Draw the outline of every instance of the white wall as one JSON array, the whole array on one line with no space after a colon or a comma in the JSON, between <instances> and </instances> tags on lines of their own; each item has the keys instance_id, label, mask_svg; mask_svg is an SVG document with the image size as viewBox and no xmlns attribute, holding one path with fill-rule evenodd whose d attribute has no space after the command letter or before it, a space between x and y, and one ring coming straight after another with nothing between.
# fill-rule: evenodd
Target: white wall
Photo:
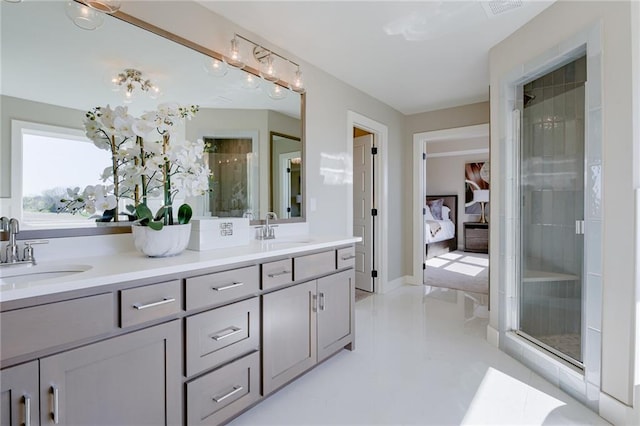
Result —
<instances>
[{"instance_id":1,"label":"white wall","mask_svg":"<svg viewBox=\"0 0 640 426\"><path fill-rule=\"evenodd\" d=\"M304 74L307 91L306 102L306 141L305 150L306 170L307 218L311 233L328 234L345 234L348 220L345 209L335 207L348 202L348 185L352 183L329 184L324 181L320 171L322 155L340 155L347 152L346 138L347 111L352 110L388 126L389 130L389 188L401 188L403 181L403 152L400 147L404 138L403 128L404 118L399 112L327 74L252 33L217 15L194 2L123 2L123 11L218 52L226 52L235 31L300 63ZM401 217L389 217L389 280L403 276L404 235ZM405 205L405 191L390 191L389 202L391 206ZM314 202L317 209L312 209Z\"/></svg>"},{"instance_id":2,"label":"white wall","mask_svg":"<svg viewBox=\"0 0 640 426\"><path fill-rule=\"evenodd\" d=\"M491 152L492 176L497 176L500 172L499 143L507 112L499 109L501 94L500 80L509 72L521 64L527 63L586 28L602 23L602 61L603 149L602 180L604 231L602 236L603 270L602 345L601 391L628 405L632 404L635 381L634 370L640 362L635 351L634 325L637 321L635 304L636 268L634 185L634 174L639 162L630 154L638 150L638 141L633 140L633 117L640 113L633 109L632 99L631 2L582 2L558 1L512 35L492 49L490 53L491 101ZM491 258L491 282L498 282L500 244L499 229L492 227L490 236ZM499 296L497 286L491 286L491 326L498 328ZM497 179L492 179L492 202L494 209L505 201Z\"/></svg>"}]
</instances>

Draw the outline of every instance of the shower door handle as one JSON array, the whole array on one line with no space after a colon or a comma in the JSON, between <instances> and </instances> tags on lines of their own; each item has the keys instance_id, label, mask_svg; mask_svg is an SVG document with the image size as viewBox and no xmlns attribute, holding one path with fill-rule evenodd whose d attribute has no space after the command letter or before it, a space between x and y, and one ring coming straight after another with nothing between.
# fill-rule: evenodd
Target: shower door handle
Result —
<instances>
[{"instance_id":1,"label":"shower door handle","mask_svg":"<svg viewBox=\"0 0 640 426\"><path fill-rule=\"evenodd\" d=\"M576 235L584 235L585 230L584 221L585 220L576 220L575 225L575 231Z\"/></svg>"}]
</instances>

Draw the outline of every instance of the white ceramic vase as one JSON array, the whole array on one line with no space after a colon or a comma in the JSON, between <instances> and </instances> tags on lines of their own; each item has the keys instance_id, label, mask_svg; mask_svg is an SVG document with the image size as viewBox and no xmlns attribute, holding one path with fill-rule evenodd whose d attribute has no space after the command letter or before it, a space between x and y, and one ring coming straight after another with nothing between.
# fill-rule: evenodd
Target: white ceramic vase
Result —
<instances>
[{"instance_id":1,"label":"white ceramic vase","mask_svg":"<svg viewBox=\"0 0 640 426\"><path fill-rule=\"evenodd\" d=\"M163 257L174 256L184 251L189 243L191 227L191 223L184 224L165 226L159 231L154 230L147 226L131 225L135 248L149 257Z\"/></svg>"}]
</instances>

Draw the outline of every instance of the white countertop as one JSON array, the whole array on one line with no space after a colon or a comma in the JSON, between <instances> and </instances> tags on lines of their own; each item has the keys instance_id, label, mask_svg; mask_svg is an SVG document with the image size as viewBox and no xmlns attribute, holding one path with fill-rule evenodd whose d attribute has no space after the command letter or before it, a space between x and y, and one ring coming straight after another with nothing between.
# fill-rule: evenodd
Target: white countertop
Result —
<instances>
[{"instance_id":1,"label":"white countertop","mask_svg":"<svg viewBox=\"0 0 640 426\"><path fill-rule=\"evenodd\" d=\"M3 283L2 276L8 274L11 267L0 268L0 302L4 302L57 293L128 281L158 277L170 274L183 273L199 269L229 265L236 263L258 260L273 256L286 255L350 244L360 241L360 237L347 237L313 236L309 235L264 241L252 240L249 245L202 251L194 251L188 250L174 257L158 258L149 258L136 251L131 251L103 256L77 257L51 262L39 261L37 267L45 269L50 266L68 265L79 268L89 268L88 270L56 278L45 279L37 281L12 284Z\"/></svg>"}]
</instances>

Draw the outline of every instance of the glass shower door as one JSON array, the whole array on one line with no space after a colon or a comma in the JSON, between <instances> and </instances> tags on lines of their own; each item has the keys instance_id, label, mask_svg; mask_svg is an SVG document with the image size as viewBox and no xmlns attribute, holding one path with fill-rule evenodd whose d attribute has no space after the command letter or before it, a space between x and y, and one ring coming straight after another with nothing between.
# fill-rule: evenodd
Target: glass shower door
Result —
<instances>
[{"instance_id":1,"label":"glass shower door","mask_svg":"<svg viewBox=\"0 0 640 426\"><path fill-rule=\"evenodd\" d=\"M524 85L523 93L522 135L520 149L520 193L521 197L520 230L519 334L566 360L578 365L582 365L582 319L584 223L584 104L586 73L586 61L583 57Z\"/></svg>"}]
</instances>

